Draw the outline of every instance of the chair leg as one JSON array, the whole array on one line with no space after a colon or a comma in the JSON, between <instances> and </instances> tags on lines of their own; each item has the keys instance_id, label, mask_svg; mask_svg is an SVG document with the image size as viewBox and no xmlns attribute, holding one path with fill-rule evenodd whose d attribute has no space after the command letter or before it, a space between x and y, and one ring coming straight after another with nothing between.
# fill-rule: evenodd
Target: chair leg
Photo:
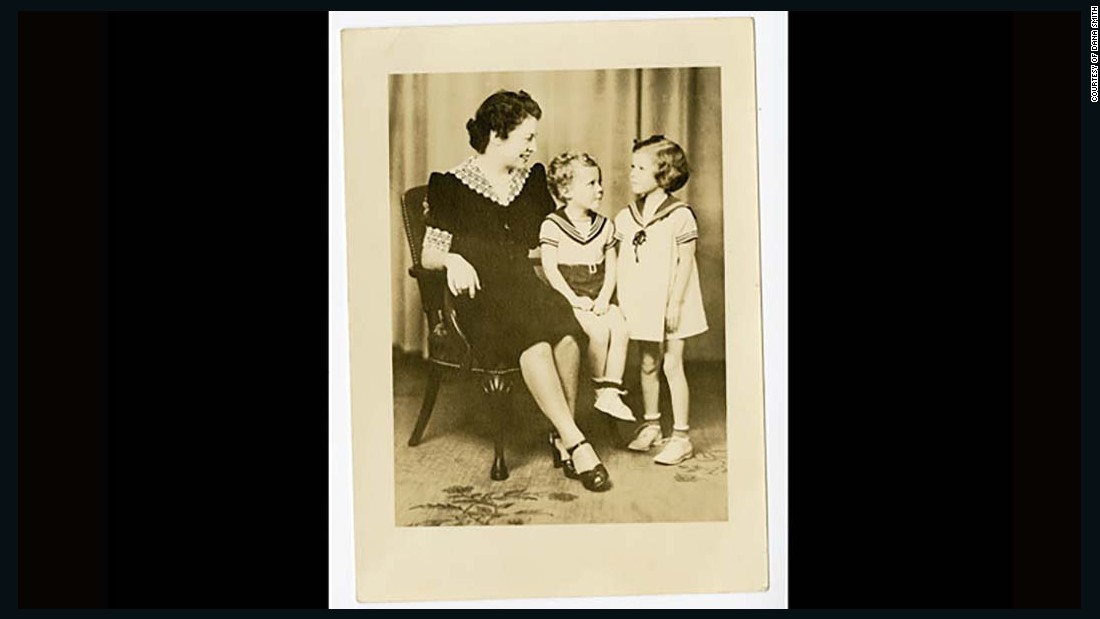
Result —
<instances>
[{"instance_id":1,"label":"chair leg","mask_svg":"<svg viewBox=\"0 0 1100 619\"><path fill-rule=\"evenodd\" d=\"M494 434L494 458L490 474L491 480L500 481L508 479L509 473L504 454L504 443L507 423L511 416L511 402L510 398L511 384L511 378L499 375L487 375L483 382L482 387L488 397L490 410L493 418Z\"/></svg>"},{"instance_id":2,"label":"chair leg","mask_svg":"<svg viewBox=\"0 0 1100 619\"><path fill-rule=\"evenodd\" d=\"M421 409L414 429L408 441L408 446L416 446L421 442L424 431L432 413L441 382L443 371L441 367L433 363L429 364L429 373Z\"/></svg>"}]
</instances>

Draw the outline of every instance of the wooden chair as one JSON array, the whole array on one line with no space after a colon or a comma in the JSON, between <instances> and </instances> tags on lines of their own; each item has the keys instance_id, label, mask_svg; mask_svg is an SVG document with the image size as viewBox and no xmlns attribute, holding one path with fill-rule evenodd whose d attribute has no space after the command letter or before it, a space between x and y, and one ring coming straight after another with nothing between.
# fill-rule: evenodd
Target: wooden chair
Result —
<instances>
[{"instance_id":1,"label":"wooden chair","mask_svg":"<svg viewBox=\"0 0 1100 619\"><path fill-rule=\"evenodd\" d=\"M421 410L407 445L414 447L420 444L435 403L444 374L449 371L471 372L479 376L493 419L494 457L489 477L494 480L506 480L509 476L504 453L504 440L507 424L512 415L511 391L515 374L519 371L518 364L507 367L485 367L480 363L456 320L452 296L447 286L445 272L423 269L421 262L421 250L426 228L425 221L428 208L427 197L427 185L407 189L401 200L402 215L413 264L408 273L417 280L423 309L429 326L428 348L429 372Z\"/></svg>"}]
</instances>

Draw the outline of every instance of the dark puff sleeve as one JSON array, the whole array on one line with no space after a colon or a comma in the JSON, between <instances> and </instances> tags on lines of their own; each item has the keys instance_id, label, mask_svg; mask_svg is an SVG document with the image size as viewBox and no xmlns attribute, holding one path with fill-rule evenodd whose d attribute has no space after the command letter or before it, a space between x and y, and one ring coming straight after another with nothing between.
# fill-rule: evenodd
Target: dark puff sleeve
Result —
<instances>
[{"instance_id":1,"label":"dark puff sleeve","mask_svg":"<svg viewBox=\"0 0 1100 619\"><path fill-rule=\"evenodd\" d=\"M528 183L534 183L535 196L537 203L538 218L540 222L547 215L556 210L557 206L549 191L548 187L546 171L544 167L541 163L536 163L532 167Z\"/></svg>"},{"instance_id":2,"label":"dark puff sleeve","mask_svg":"<svg viewBox=\"0 0 1100 619\"><path fill-rule=\"evenodd\" d=\"M539 232L544 218L558 208L549 192L545 168L541 163L537 163L532 166L526 182L526 199L528 203L525 208L527 213L525 229L525 238L528 248L536 248L539 244Z\"/></svg>"}]
</instances>

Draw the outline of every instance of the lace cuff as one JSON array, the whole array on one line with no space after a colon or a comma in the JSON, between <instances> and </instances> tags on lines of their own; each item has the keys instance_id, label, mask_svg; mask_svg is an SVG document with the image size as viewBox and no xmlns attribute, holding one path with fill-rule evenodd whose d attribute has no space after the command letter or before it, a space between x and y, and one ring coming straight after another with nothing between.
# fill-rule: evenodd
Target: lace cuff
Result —
<instances>
[{"instance_id":1,"label":"lace cuff","mask_svg":"<svg viewBox=\"0 0 1100 619\"><path fill-rule=\"evenodd\" d=\"M428 226L426 232L424 239L424 249L430 248L446 254L450 251L453 235L449 232Z\"/></svg>"}]
</instances>

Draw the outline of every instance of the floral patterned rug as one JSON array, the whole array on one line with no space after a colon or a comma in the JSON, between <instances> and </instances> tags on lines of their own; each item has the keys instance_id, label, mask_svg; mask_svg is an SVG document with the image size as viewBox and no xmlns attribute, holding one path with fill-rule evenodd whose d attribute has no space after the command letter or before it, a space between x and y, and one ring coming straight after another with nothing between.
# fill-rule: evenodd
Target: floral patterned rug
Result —
<instances>
[{"instance_id":1,"label":"floral patterned rug","mask_svg":"<svg viewBox=\"0 0 1100 619\"><path fill-rule=\"evenodd\" d=\"M514 526L518 525L726 521L728 514L728 459L725 434L724 368L692 368L692 439L695 449L693 457L673 467L653 463L657 450L641 454L624 449L633 427L623 423L614 437L581 396L577 419L610 472L613 486L608 492L593 493L552 466L547 436L548 424L521 385L513 393L514 417L505 452L511 476L505 481L492 481L488 475L493 453L491 420L481 405L483 397L475 381L451 378L443 385L422 443L414 448L406 445L422 399L422 373L412 369L401 374L395 365L395 430L395 521L398 526L432 527L447 526Z\"/></svg>"}]
</instances>

